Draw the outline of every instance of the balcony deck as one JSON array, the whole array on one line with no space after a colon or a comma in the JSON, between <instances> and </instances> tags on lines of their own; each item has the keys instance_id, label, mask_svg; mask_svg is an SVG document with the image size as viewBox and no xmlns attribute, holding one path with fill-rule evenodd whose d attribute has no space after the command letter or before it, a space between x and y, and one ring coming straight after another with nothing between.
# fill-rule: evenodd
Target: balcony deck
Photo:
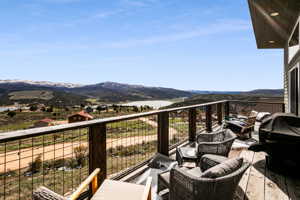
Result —
<instances>
[{"instance_id":1,"label":"balcony deck","mask_svg":"<svg viewBox=\"0 0 300 200\"><path fill-rule=\"evenodd\" d=\"M97 179L100 183L106 178L112 178L116 180L127 181L134 180L127 177L134 175L138 176L142 174L146 168L145 164L157 153L166 154L176 147L184 144L188 141L195 141L196 135L205 132L210 132L231 115L241 114L246 115L253 110L272 113L284 112L284 105L279 102L247 102L222 100L207 103L135 114L55 126L0 133L0 200L21 199L30 200L34 191L40 186L44 186L61 195L68 196L93 171L97 168L102 169ZM265 168L264 154L255 153L244 150L249 144L236 141L230 154L231 157L242 156L249 160L253 165L244 176L237 191L236 199L279 199L300 199L300 180L274 173ZM90 189L86 195L91 195Z\"/></svg>"}]
</instances>

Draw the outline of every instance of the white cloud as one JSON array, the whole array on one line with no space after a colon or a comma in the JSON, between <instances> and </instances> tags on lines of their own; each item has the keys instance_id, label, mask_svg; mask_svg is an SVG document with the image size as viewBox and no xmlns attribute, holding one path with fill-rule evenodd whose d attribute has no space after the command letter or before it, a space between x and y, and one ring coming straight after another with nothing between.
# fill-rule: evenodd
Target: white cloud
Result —
<instances>
[{"instance_id":1,"label":"white cloud","mask_svg":"<svg viewBox=\"0 0 300 200\"><path fill-rule=\"evenodd\" d=\"M248 21L242 20L220 20L216 22L216 23L205 26L197 27L192 30L174 33L170 34L154 36L146 38L138 39L130 39L132 40L114 42L104 45L104 47L111 48L124 48L136 46L146 45L150 45L158 43L170 42L175 41L190 39L198 37L207 35L220 34L230 32L235 32L249 30L251 29L251 26Z\"/></svg>"},{"instance_id":2,"label":"white cloud","mask_svg":"<svg viewBox=\"0 0 300 200\"><path fill-rule=\"evenodd\" d=\"M79 2L83 0L38 0L36 1L41 2L56 3L70 3Z\"/></svg>"},{"instance_id":3,"label":"white cloud","mask_svg":"<svg viewBox=\"0 0 300 200\"><path fill-rule=\"evenodd\" d=\"M91 16L90 15L90 19L97 18L105 18L113 16L118 14L124 11L120 9L118 10L113 10L109 11L99 12Z\"/></svg>"},{"instance_id":4,"label":"white cloud","mask_svg":"<svg viewBox=\"0 0 300 200\"><path fill-rule=\"evenodd\" d=\"M145 7L153 4L158 2L158 0L121 0L121 4L128 6L141 7Z\"/></svg>"}]
</instances>

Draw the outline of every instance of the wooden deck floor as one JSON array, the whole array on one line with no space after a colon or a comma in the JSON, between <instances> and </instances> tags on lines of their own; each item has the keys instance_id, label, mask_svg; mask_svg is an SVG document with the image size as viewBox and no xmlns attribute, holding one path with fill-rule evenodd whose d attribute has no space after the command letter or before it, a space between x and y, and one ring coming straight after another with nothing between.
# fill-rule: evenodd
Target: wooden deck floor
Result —
<instances>
[{"instance_id":1,"label":"wooden deck floor","mask_svg":"<svg viewBox=\"0 0 300 200\"><path fill-rule=\"evenodd\" d=\"M289 177L275 173L267 169L265 163L265 153L256 153L246 150L242 150L239 156L240 156L252 163L252 165L243 176L236 193L236 198L234 199L241 200L296 200L300 199L300 179L298 178Z\"/></svg>"}]
</instances>

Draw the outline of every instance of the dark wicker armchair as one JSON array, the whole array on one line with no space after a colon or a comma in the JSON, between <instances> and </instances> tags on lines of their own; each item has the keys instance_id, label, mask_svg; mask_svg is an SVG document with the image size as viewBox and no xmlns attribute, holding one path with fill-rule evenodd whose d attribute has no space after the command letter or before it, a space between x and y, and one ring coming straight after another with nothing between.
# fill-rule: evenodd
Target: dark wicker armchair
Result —
<instances>
[{"instance_id":1,"label":"dark wicker armchair","mask_svg":"<svg viewBox=\"0 0 300 200\"><path fill-rule=\"evenodd\" d=\"M232 173L222 177L218 178L205 178L194 176L190 173L183 169L177 168L172 169L170 173L169 199L170 200L220 200L218 199L227 200L233 200L235 192L239 182L242 177L244 173L251 164L244 162L240 168Z\"/></svg>"},{"instance_id":2,"label":"dark wicker armchair","mask_svg":"<svg viewBox=\"0 0 300 200\"><path fill-rule=\"evenodd\" d=\"M184 147L177 148L176 153L176 161L177 159L179 165L182 165L184 161L185 162L193 162L198 163L201 157L205 154L212 154L219 155L227 157L231 149L233 143L236 138L236 136L231 130L227 129L222 129L222 130L211 133L202 133L197 136L197 140L195 145L194 146L196 147L188 147L184 146Z\"/></svg>"},{"instance_id":3,"label":"dark wicker armchair","mask_svg":"<svg viewBox=\"0 0 300 200\"><path fill-rule=\"evenodd\" d=\"M197 138L197 151L198 157L202 157L202 155L207 154L212 154L219 155L227 157L231 149L233 143L236 138L236 136L231 130L227 129L225 129L212 133L207 133L199 134Z\"/></svg>"}]
</instances>

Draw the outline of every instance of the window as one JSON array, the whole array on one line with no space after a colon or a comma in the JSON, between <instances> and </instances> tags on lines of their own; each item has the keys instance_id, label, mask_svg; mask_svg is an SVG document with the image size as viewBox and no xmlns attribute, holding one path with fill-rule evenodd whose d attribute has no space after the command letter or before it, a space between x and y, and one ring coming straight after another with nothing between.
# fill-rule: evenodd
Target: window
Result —
<instances>
[{"instance_id":1,"label":"window","mask_svg":"<svg viewBox=\"0 0 300 200\"><path fill-rule=\"evenodd\" d=\"M299 67L297 64L295 67L290 70L289 75L289 108L290 112L296 115L300 114L299 113L299 76Z\"/></svg>"},{"instance_id":2,"label":"window","mask_svg":"<svg viewBox=\"0 0 300 200\"><path fill-rule=\"evenodd\" d=\"M299 40L299 30L300 32L299 25L299 21L298 23L292 34L288 44L289 48L288 46L289 63L291 61L296 54L300 49Z\"/></svg>"}]
</instances>

